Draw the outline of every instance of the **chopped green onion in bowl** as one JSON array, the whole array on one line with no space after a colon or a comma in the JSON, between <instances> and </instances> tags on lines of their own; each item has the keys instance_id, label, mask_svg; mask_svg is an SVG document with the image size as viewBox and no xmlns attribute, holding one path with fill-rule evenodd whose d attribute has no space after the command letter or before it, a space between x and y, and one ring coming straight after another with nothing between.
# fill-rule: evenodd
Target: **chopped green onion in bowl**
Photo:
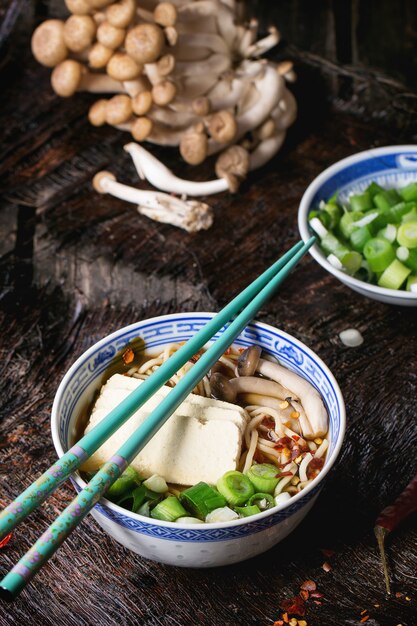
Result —
<instances>
[{"instance_id":1,"label":"chopped green onion in bowl","mask_svg":"<svg viewBox=\"0 0 417 626\"><path fill-rule=\"evenodd\" d=\"M319 207L309 212L308 221L311 229L319 238L319 246L332 266L355 278L383 288L416 292L417 276L417 183L412 183L400 189L384 189L373 181L363 193L351 195L348 202L343 205L337 202L337 195L332 196L328 201L321 201Z\"/></svg>"}]
</instances>

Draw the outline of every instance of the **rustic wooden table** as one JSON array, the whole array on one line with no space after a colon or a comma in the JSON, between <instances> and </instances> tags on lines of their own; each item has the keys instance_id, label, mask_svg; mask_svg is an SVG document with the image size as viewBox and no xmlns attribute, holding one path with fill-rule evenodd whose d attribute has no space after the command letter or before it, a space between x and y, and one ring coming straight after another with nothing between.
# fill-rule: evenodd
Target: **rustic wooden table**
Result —
<instances>
[{"instance_id":1,"label":"rustic wooden table","mask_svg":"<svg viewBox=\"0 0 417 626\"><path fill-rule=\"evenodd\" d=\"M216 215L212 229L193 235L140 217L133 207L109 197L97 197L89 183L97 170L110 168L122 182L136 183L133 166L123 151L124 136L115 130L90 128L86 119L88 95L61 101L50 92L47 73L26 56L12 57L2 70L0 169L2 195L0 217L1 422L0 427L0 506L10 501L55 459L49 423L51 405L58 383L69 366L88 346L112 330L144 317L177 311L216 310L297 239L297 207L305 187L322 169L340 158L369 147L416 140L416 129L411 123L396 124L393 114L380 120L351 114L336 100L331 108L314 86L340 79L332 66L317 69L321 64L313 54L299 62L300 117L278 158L248 179L238 195L223 194L210 199ZM334 372L345 396L349 423L342 454L311 514L290 537L264 555L241 564L214 570L176 569L140 559L106 536L91 518L87 518L14 605L0 605L0 623L68 626L171 625L243 626L253 624L268 626L280 617L279 602L297 593L303 580L314 579L324 596L318 603L309 602L306 618L310 626L358 625L366 608L369 626L417 626L416 533L412 518L395 533L387 549L396 594L387 600L372 528L377 513L400 492L416 471L417 310L393 307L362 298L325 273L311 258L306 258L278 295L260 312L259 319L287 330L315 350ZM73 497L73 489L67 484L18 530L0 554L0 575L6 572L40 532ZM178 173L203 179L210 177L211 163L193 172L178 161L175 152L156 150ZM350 326L361 330L365 343L354 350L341 344L337 333ZM332 571L326 573L321 566L327 559ZM359 85L369 79L359 74ZM335 551L329 558L321 550Z\"/></svg>"}]
</instances>

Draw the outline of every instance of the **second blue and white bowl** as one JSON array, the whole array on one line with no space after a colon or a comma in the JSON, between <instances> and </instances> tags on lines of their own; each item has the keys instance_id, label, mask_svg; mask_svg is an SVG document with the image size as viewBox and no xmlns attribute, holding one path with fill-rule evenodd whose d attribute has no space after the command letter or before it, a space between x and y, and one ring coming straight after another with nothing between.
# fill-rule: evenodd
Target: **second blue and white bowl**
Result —
<instances>
[{"instance_id":1,"label":"second blue and white bowl","mask_svg":"<svg viewBox=\"0 0 417 626\"><path fill-rule=\"evenodd\" d=\"M347 201L350 195L363 192L372 181L377 182L382 188L402 187L417 180L417 145L403 145L385 147L367 150L348 157L339 161L325 170L313 180L306 190L301 201L298 216L298 223L300 234L304 241L308 240L311 235L308 223L308 215L310 211L317 208L321 200L327 200L337 192L339 201L343 203ZM417 306L417 294L403 290L395 290L383 288L357 279L336 268L330 263L317 244L308 250L316 261L326 270L352 289L367 297L387 303L405 306Z\"/></svg>"},{"instance_id":2,"label":"second blue and white bowl","mask_svg":"<svg viewBox=\"0 0 417 626\"><path fill-rule=\"evenodd\" d=\"M201 568L232 564L262 553L283 539L301 522L313 505L323 485L324 480L339 454L345 431L345 409L341 391L331 372L315 353L299 341L284 332L265 324L254 322L248 326L235 342L238 347L246 347L254 343L308 380L319 390L326 404L330 421L330 444L324 468L306 489L282 505L254 516L226 523L214 523L202 525L183 525L151 519L128 511L103 498L92 511L93 516L106 532L126 547L146 558L172 565ZM108 368L116 354L138 336L144 340L147 352L159 352L168 344L187 340L213 317L213 313L180 313L141 321L119 330L101 340L79 357L66 374L57 391L52 410L52 437L57 452L60 458L74 442L75 424L78 417L90 404L103 383ZM76 474L74 484L79 491L86 483Z\"/></svg>"}]
</instances>

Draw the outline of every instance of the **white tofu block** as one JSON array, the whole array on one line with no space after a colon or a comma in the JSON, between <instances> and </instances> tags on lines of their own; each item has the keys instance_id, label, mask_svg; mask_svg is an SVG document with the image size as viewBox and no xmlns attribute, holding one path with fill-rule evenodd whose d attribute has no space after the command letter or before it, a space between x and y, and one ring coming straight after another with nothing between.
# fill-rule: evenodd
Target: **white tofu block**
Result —
<instances>
[{"instance_id":1,"label":"white tofu block","mask_svg":"<svg viewBox=\"0 0 417 626\"><path fill-rule=\"evenodd\" d=\"M200 481L215 484L220 476L227 471L236 469L241 453L243 433L249 417L244 409L235 405L196 395L191 393L133 461L132 465L142 477L146 478L153 474L158 474L164 477L167 482L185 485L193 485ZM84 471L94 471L112 456L169 392L172 388L164 386L154 395L119 429L94 454L83 466ZM135 389L144 381L115 373L104 385L93 409L86 432L88 432Z\"/></svg>"}]
</instances>

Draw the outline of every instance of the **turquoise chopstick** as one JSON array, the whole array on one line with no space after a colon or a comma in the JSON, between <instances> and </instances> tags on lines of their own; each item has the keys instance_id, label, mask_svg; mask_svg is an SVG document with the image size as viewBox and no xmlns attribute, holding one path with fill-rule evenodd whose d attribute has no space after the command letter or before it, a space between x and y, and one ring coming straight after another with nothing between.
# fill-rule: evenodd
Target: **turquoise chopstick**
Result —
<instances>
[{"instance_id":1,"label":"turquoise chopstick","mask_svg":"<svg viewBox=\"0 0 417 626\"><path fill-rule=\"evenodd\" d=\"M5 599L12 600L17 596L31 579L48 560L122 473L133 459L190 393L196 385L253 318L262 306L292 270L315 241L314 236L300 248L286 265L269 281L246 307L230 324L224 332L202 356L148 417L136 430L110 460L105 463L88 484L50 526L0 583L0 594Z\"/></svg>"},{"instance_id":2,"label":"turquoise chopstick","mask_svg":"<svg viewBox=\"0 0 417 626\"><path fill-rule=\"evenodd\" d=\"M61 484L74 472L138 409L164 384L238 312L251 300L304 244L300 241L239 294L209 322L188 341L120 404L108 414L106 418L73 446L43 474L0 513L0 540L4 537L35 509Z\"/></svg>"}]
</instances>

